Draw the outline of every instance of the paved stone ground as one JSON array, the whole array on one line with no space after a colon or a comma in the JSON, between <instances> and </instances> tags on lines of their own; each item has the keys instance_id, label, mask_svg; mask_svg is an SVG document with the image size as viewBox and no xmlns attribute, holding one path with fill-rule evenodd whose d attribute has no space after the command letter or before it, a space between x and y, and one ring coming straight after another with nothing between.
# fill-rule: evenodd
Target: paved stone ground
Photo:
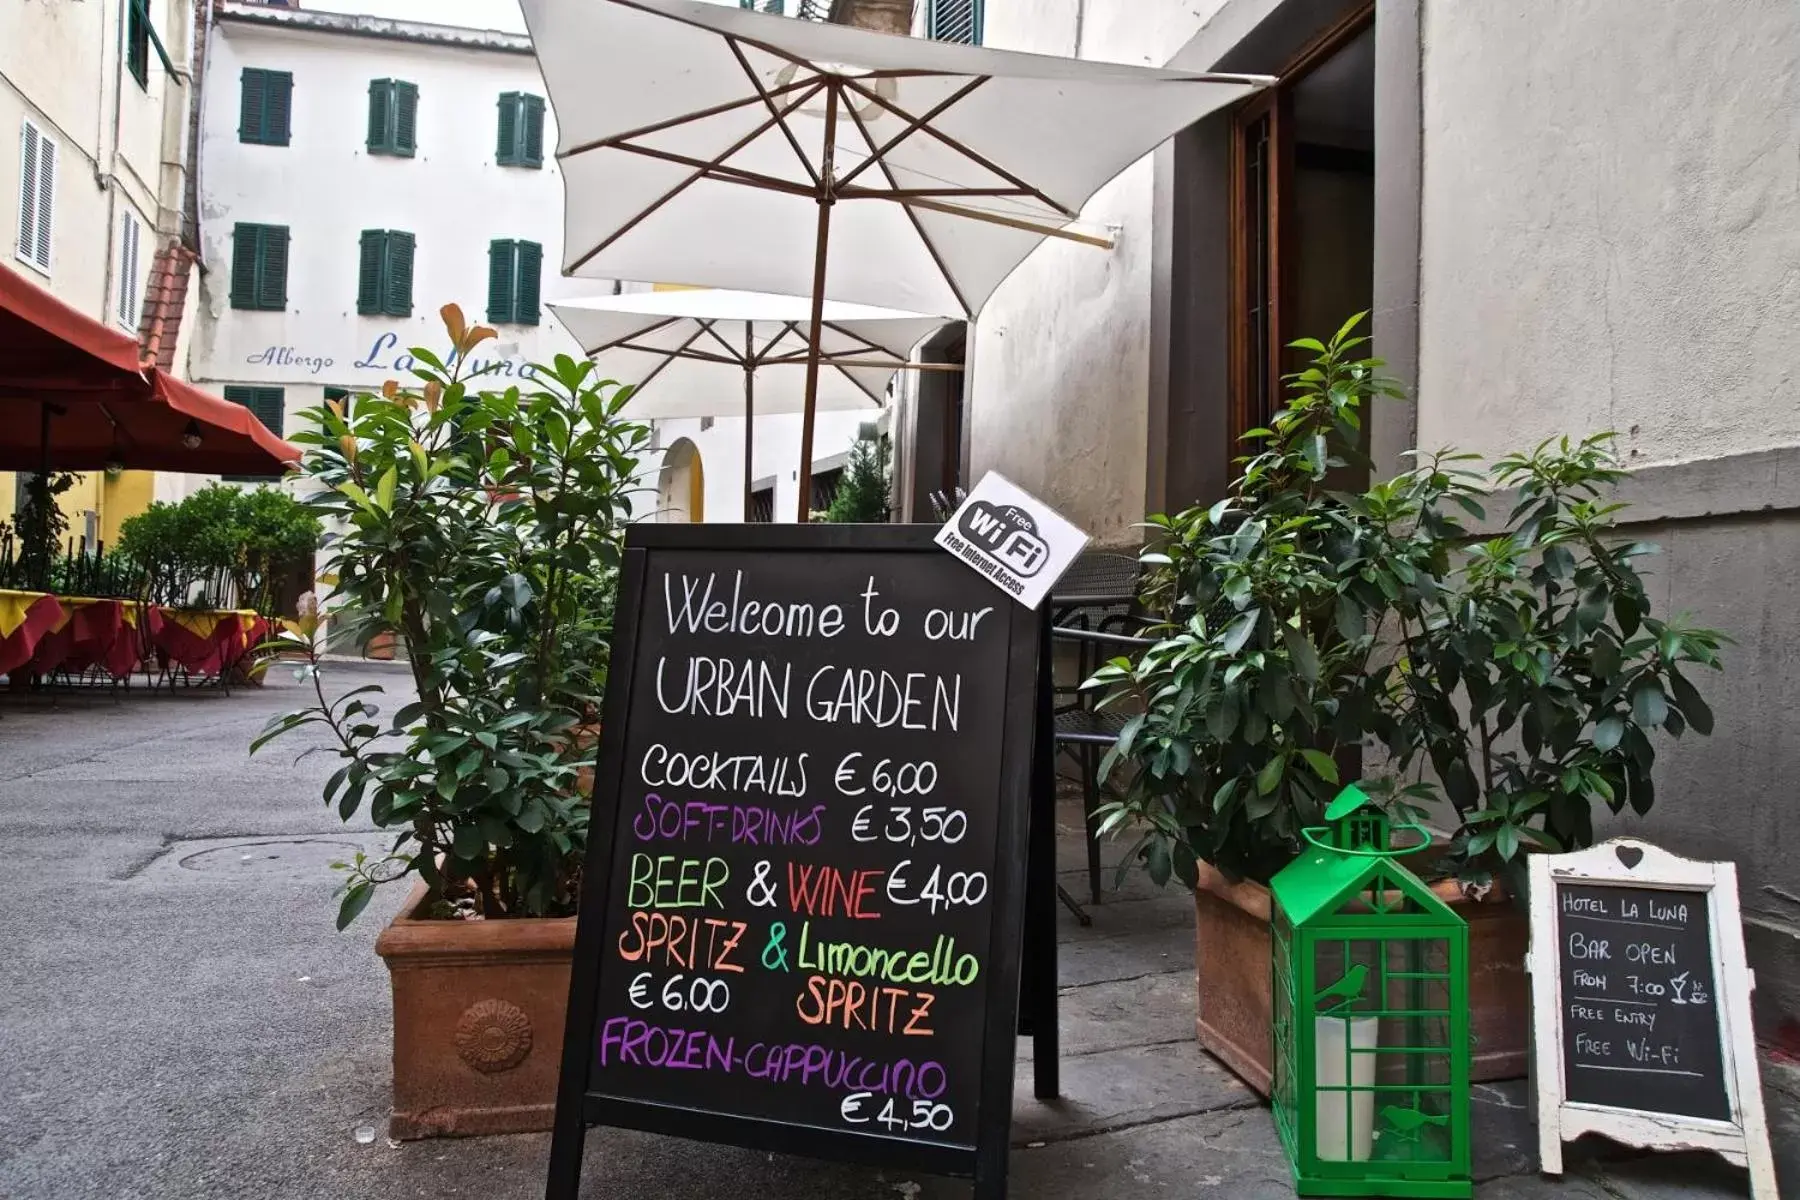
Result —
<instances>
[{"instance_id":1,"label":"paved stone ground","mask_svg":"<svg viewBox=\"0 0 1800 1200\"><path fill-rule=\"evenodd\" d=\"M6 866L4 948L0 950L0 1198L11 1199L251 1197L261 1200L393 1200L409 1196L521 1200L541 1196L546 1136L392 1145L384 1138L389 1089L388 985L371 943L400 898L396 889L345 935L333 932L329 860L376 839L368 827L343 828L318 800L328 759L293 761L294 747L248 759L244 747L266 718L299 699L294 684L282 677L265 689L174 696L64 697L52 707L0 695L0 861ZM1193 1044L1191 909L1182 897L1135 880L1097 909L1091 930L1060 914L1064 1100L1052 1106L1031 1100L1026 1063L1015 1102L1013 1196L1053 1200L1170 1196L1246 1200L1292 1196L1267 1110ZM641 1200L755 1196L841 1200L962 1200L966 1184L611 1131L590 1134L584 1196ZM1707 1158L1644 1156L1601 1146L1576 1154L1561 1181L1538 1176L1522 1083L1476 1088L1477 1195L1483 1200L1664 1200L1744 1195L1743 1175ZM1800 1195L1800 1071L1765 1066L1785 1196ZM1066 882L1080 886L1078 834L1071 819L1062 838ZM375 667L336 670L341 686L403 678ZM354 1138L359 1125L383 1130L369 1145Z\"/></svg>"}]
</instances>

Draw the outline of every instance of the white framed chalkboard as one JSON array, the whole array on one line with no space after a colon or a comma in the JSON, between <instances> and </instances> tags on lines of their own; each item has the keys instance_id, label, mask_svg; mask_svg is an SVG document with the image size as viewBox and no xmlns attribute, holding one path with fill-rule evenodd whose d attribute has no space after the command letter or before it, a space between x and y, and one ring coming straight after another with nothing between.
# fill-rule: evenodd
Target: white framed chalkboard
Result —
<instances>
[{"instance_id":1,"label":"white framed chalkboard","mask_svg":"<svg viewBox=\"0 0 1800 1200\"><path fill-rule=\"evenodd\" d=\"M1562 1173L1562 1143L1590 1132L1643 1149L1710 1150L1749 1170L1754 1200L1776 1200L1777 1194L1751 1023L1752 975L1745 964L1735 865L1688 860L1636 839L1616 839L1577 853L1530 856L1531 947L1526 965L1532 974L1534 1063L1541 1169L1549 1175Z\"/></svg>"}]
</instances>

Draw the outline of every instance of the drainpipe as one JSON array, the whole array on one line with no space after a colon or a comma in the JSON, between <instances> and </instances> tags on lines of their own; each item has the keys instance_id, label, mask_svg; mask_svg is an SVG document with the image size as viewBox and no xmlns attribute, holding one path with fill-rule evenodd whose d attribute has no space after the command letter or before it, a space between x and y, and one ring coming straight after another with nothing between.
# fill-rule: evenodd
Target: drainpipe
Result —
<instances>
[{"instance_id":1,"label":"drainpipe","mask_svg":"<svg viewBox=\"0 0 1800 1200\"><path fill-rule=\"evenodd\" d=\"M114 90L110 145L107 153L105 174L97 181L107 197L107 226L104 267L106 281L101 319L110 325L116 297L115 290L118 282L112 271L115 238L118 224L116 171L122 115L122 101L126 51L125 40L126 32L125 7L133 0L120 0L116 42L117 53L114 65ZM96 170L99 166L100 155L96 152Z\"/></svg>"}]
</instances>

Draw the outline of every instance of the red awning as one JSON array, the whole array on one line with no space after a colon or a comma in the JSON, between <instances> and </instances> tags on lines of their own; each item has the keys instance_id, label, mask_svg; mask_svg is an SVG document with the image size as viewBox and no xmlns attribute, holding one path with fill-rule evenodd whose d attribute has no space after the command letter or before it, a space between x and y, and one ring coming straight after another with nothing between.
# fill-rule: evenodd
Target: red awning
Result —
<instances>
[{"instance_id":1,"label":"red awning","mask_svg":"<svg viewBox=\"0 0 1800 1200\"><path fill-rule=\"evenodd\" d=\"M58 392L87 389L113 390L144 387L137 340L75 310L13 270L0 267L0 394Z\"/></svg>"},{"instance_id":2,"label":"red awning","mask_svg":"<svg viewBox=\"0 0 1800 1200\"><path fill-rule=\"evenodd\" d=\"M138 360L138 345L132 338L74 310L13 271L0 266L0 470L99 470L115 464L134 469L237 475L279 475L301 452L272 433L247 408L205 393Z\"/></svg>"}]
</instances>

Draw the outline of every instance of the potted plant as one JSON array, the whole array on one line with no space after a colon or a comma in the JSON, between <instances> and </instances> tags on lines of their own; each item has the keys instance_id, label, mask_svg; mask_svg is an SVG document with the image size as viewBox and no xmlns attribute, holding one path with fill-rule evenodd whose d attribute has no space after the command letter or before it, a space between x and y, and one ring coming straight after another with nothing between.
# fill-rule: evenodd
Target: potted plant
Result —
<instances>
[{"instance_id":1,"label":"potted plant","mask_svg":"<svg viewBox=\"0 0 1800 1200\"><path fill-rule=\"evenodd\" d=\"M415 349L422 386L332 401L308 414L317 428L293 439L310 446L303 470L323 487L313 505L338 531L325 550L333 616L357 644L396 633L417 697L382 720L374 684L335 695L322 681L319 609L311 603L283 637L314 689L311 705L273 720L251 748L313 725L343 764L325 783L324 798L346 821L361 812L398 835L388 854L346 862L337 925L349 925L383 884L410 879L416 884L376 946L390 968L395 1022L393 1135L403 1138L548 1129L553 1111L589 803L579 775L595 753L586 721L604 687L615 573L646 427L618 418L630 390L596 378L592 363L563 357L531 371L530 390L480 391L465 373L471 351L495 331L466 325L459 309L442 310L453 350L448 363Z\"/></svg>"},{"instance_id":2,"label":"potted plant","mask_svg":"<svg viewBox=\"0 0 1800 1200\"><path fill-rule=\"evenodd\" d=\"M1269 1086L1268 878L1297 855L1301 835L1351 774L1397 817L1430 820L1445 833L1432 867L1438 889L1470 922L1476 1078L1523 1075L1527 1052L1526 924L1517 904L1522 853L1580 848L1594 841L1593 804L1645 814L1653 803L1654 733L1711 732L1711 714L1683 668L1717 667L1718 632L1655 618L1635 563L1655 547L1614 537L1619 505L1604 498L1622 473L1607 434L1547 443L1477 471L1475 456L1446 452L1420 457L1414 469L1360 490L1340 491L1345 473L1368 464L1356 451L1366 402L1398 391L1359 350L1358 315L1329 340L1293 343L1314 357L1290 379L1291 401L1254 440L1227 499L1153 521L1145 598L1166 623L1143 654L1109 664L1089 683L1135 711L1101 769L1127 776L1101 828L1142 830L1137 852L1158 882L1176 877L1196 892L1200 1041L1260 1091ZM1489 517L1490 491L1510 493L1505 517Z\"/></svg>"}]
</instances>

